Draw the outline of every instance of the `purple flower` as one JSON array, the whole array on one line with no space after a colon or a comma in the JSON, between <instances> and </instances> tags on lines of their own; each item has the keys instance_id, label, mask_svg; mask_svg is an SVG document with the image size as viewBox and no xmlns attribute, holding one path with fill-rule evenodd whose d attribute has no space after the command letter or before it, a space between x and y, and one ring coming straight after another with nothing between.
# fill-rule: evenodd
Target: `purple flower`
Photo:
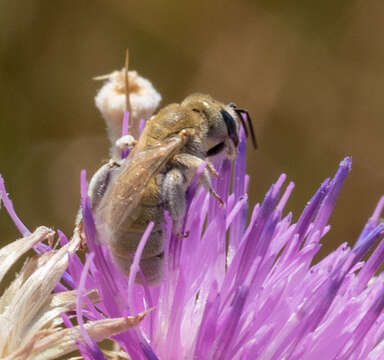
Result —
<instances>
[{"instance_id":1,"label":"purple flower","mask_svg":"<svg viewBox=\"0 0 384 360\"><path fill-rule=\"evenodd\" d=\"M219 162L220 176L214 185L226 205L222 207L203 189L192 184L188 192L189 205L184 227L189 236L180 240L172 235L171 222L166 216L165 272L163 281L156 286L147 286L139 268L140 255L154 224L149 225L134 256L130 275L127 279L114 264L107 248L98 238L87 194L87 187L84 171L81 179L84 228L89 250L84 264L74 252L69 255L68 267L55 291L77 288L77 304L74 308L80 333L78 346L84 358L102 359L110 352L100 349L96 342L102 337L93 336L86 324L148 313L138 326L110 337L124 353L135 359L375 359L384 354L383 342L384 322L383 312L384 292L383 274L375 275L384 258L384 224L379 220L384 204L384 196L368 221L355 245L351 248L345 243L318 263L313 265L313 258L321 246L320 241L329 229L328 222L342 185L351 168L351 158L342 161L334 177L324 181L308 203L296 223L292 223L292 214L283 215L285 205L294 187L292 182L283 190L286 175L282 175L267 193L262 203L255 205L248 225L246 219L248 204L246 191L249 177L245 174L245 141L240 146L239 160L234 164L232 186L230 190L232 164L226 160ZM2 187L3 200L20 230L26 234L30 233L17 217ZM366 261L361 260L377 241L378 245ZM98 302L87 295L95 289L99 292ZM48 249L39 245L35 249L41 253ZM64 325L73 326L68 318L64 318ZM67 242L63 234L59 234L63 244ZM133 280L141 275L141 285Z\"/></svg>"},{"instance_id":2,"label":"purple flower","mask_svg":"<svg viewBox=\"0 0 384 360\"><path fill-rule=\"evenodd\" d=\"M68 268L80 293L97 288L102 301L95 305L90 302L83 315L91 320L139 314L144 311L150 311L139 326L112 337L133 359L377 359L384 352L382 340L384 329L384 290L383 275L374 276L383 259L384 243L381 239L384 231L384 224L379 221L384 202L382 198L352 249L345 243L317 264L312 264L313 258L321 246L320 241L329 230L328 221L344 181L351 168L351 158L342 161L334 177L324 181L307 205L296 223L292 223L292 213L282 216L285 205L294 187L292 182L282 191L286 176L282 175L267 193L262 203L255 205L248 226L246 222L248 177L245 173L245 141L240 146L239 160L234 165L233 185L230 191L231 163L225 160L218 163L220 177L214 185L226 204L222 207L204 190L192 185L187 195L190 200L184 228L189 234L188 238L177 239L172 233L171 220L166 221L165 274L160 285L149 287L141 273L142 285L133 280L140 274L139 264L140 256L153 224L149 224L136 252L128 280L114 265L107 247L98 240L87 194L85 174L82 175L82 202L85 231L90 251L86 281L80 282L82 264L78 258L72 260L78 265ZM380 239L380 243L365 263L361 260L367 251Z\"/></svg>"},{"instance_id":3,"label":"purple flower","mask_svg":"<svg viewBox=\"0 0 384 360\"><path fill-rule=\"evenodd\" d=\"M61 250L56 252L40 241L53 235L49 229L41 228L31 234L15 213L0 176L0 195L9 214L24 237L0 252L0 280L19 256L32 247L45 261L36 261L35 272L28 268L26 274L33 273L23 286L32 294L28 298L11 286L4 297L0 297L0 326L6 319L18 332L0 334L0 355L12 359L23 357L50 359L73 350L76 344L84 359L104 359L115 356L137 359L307 359L370 360L384 358L384 275L378 271L384 259L384 223L379 220L384 206L383 196L352 248L346 242L315 265L312 260L321 246L320 242L330 229L328 223L345 178L351 170L351 158L343 159L333 178L325 179L294 224L291 213L285 214L285 207L294 187L293 182L284 187L286 175L282 175L270 188L261 204L254 206L247 222L248 204L247 190L249 178L245 171L246 142L243 135L236 162L218 159L215 165L221 176L213 181L213 186L224 202L224 207L194 181L187 192L188 207L182 232L190 235L179 239L172 233L172 221L166 213L165 220L164 276L159 284L149 287L139 267L141 254L154 225L150 222L133 257L129 278L125 277L114 263L105 240L97 233L89 199L85 171L81 175L81 202L84 233L88 247L84 262L76 252L80 240L77 232L70 242L61 231L57 231ZM97 343L107 337L114 343L113 350L106 351ZM33 314L25 308L31 298L35 305ZM37 300L44 297L45 303L38 307ZM367 253L377 243L375 250L367 258ZM41 322L41 329L32 322L37 319ZM19 309L19 313L10 311L10 306ZM46 282L43 293L39 281ZM113 142L111 153L118 154ZM124 125L126 134L128 119L126 115ZM26 331L29 337L22 341ZM110 117L111 111L103 114Z\"/></svg>"}]
</instances>

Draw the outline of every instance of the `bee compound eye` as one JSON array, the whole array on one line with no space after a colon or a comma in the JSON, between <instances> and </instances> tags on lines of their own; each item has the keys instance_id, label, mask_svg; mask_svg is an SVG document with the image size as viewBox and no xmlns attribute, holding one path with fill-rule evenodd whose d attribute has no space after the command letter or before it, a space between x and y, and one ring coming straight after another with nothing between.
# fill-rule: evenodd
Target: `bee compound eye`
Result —
<instances>
[{"instance_id":1,"label":"bee compound eye","mask_svg":"<svg viewBox=\"0 0 384 360\"><path fill-rule=\"evenodd\" d=\"M220 111L220 112L226 125L229 138L233 141L234 145L237 146L239 142L236 126L236 122L233 118L227 111L223 110Z\"/></svg>"}]
</instances>

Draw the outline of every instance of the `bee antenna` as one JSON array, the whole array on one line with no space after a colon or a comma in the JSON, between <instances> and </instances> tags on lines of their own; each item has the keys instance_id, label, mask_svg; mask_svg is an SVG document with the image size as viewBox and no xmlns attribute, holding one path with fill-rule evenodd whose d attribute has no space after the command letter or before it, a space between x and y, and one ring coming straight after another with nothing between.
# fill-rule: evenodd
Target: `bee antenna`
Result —
<instances>
[{"instance_id":1,"label":"bee antenna","mask_svg":"<svg viewBox=\"0 0 384 360\"><path fill-rule=\"evenodd\" d=\"M247 137L249 136L248 131L248 129L243 117L242 116L242 111L238 109L234 108L235 111L238 115L240 120L246 136Z\"/></svg>"},{"instance_id":2,"label":"bee antenna","mask_svg":"<svg viewBox=\"0 0 384 360\"><path fill-rule=\"evenodd\" d=\"M249 126L249 129L251 136L252 143L254 148L257 149L258 147L258 145L255 134L251 118L247 110L236 108L234 109L239 116L240 119L246 135L248 138L248 128ZM247 128L245 121L242 115L244 115L246 119L248 126Z\"/></svg>"}]
</instances>

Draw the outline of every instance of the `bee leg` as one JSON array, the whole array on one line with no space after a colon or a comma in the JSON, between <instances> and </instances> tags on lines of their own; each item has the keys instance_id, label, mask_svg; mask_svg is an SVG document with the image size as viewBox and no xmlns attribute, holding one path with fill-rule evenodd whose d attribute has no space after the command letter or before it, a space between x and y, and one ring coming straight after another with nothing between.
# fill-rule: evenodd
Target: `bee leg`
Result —
<instances>
[{"instance_id":1,"label":"bee leg","mask_svg":"<svg viewBox=\"0 0 384 360\"><path fill-rule=\"evenodd\" d=\"M186 210L186 204L185 193L188 185L184 176L181 170L177 168L173 168L165 174L163 181L162 186L163 197L171 216L173 223L173 232L179 236L182 232L182 228L183 220Z\"/></svg>"},{"instance_id":2,"label":"bee leg","mask_svg":"<svg viewBox=\"0 0 384 360\"><path fill-rule=\"evenodd\" d=\"M89 185L88 194L91 200L91 206L94 211L99 204L105 193L112 179L120 170L121 165L124 161L116 161L111 159L108 163L99 168L96 172L92 177Z\"/></svg>"},{"instance_id":3,"label":"bee leg","mask_svg":"<svg viewBox=\"0 0 384 360\"><path fill-rule=\"evenodd\" d=\"M185 153L174 155L172 160L186 169L185 173L187 178L188 185L192 180L195 173L199 167L205 162L206 166L201 175L199 181L220 204L222 207L225 203L212 187L210 174L219 177L218 173L214 167L208 160L204 160L196 156Z\"/></svg>"},{"instance_id":4,"label":"bee leg","mask_svg":"<svg viewBox=\"0 0 384 360\"><path fill-rule=\"evenodd\" d=\"M112 178L120 171L120 167L124 160L116 161L111 159L110 161L102 166L95 172L90 181L88 191L88 195L91 201L91 209L95 212L107 189L110 183ZM82 239L81 245L84 246L86 242L83 227L82 211L80 207L77 213L75 221L75 227L74 234L78 234Z\"/></svg>"}]
</instances>

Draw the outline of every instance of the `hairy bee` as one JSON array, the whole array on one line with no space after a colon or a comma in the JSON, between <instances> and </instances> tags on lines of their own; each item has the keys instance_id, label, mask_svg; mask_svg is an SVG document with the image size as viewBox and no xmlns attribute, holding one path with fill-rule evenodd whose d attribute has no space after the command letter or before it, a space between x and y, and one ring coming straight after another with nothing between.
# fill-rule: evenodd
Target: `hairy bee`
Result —
<instances>
[{"instance_id":1,"label":"hairy bee","mask_svg":"<svg viewBox=\"0 0 384 360\"><path fill-rule=\"evenodd\" d=\"M149 222L154 221L155 225L142 254L140 267L148 282L153 283L161 278L163 259L163 244L162 223L164 210L168 210L172 219L174 233L180 235L182 228L182 222L186 209L185 193L198 167L206 160L207 165L200 177L200 182L218 201L223 202L211 186L211 175L219 175L207 158L222 152L230 159L235 158L239 141L238 133L241 124L248 135L247 120L253 143L256 148L256 141L250 119L246 110L238 109L234 104L224 105L207 95L194 94L187 97L182 103L169 105L162 109L147 122L138 142L129 137L127 142L119 141L127 146L134 146L127 159L116 161L112 160L97 171L91 180L90 193L98 231L106 240L116 262L123 272L128 275L132 259L141 237Z\"/></svg>"}]
</instances>

